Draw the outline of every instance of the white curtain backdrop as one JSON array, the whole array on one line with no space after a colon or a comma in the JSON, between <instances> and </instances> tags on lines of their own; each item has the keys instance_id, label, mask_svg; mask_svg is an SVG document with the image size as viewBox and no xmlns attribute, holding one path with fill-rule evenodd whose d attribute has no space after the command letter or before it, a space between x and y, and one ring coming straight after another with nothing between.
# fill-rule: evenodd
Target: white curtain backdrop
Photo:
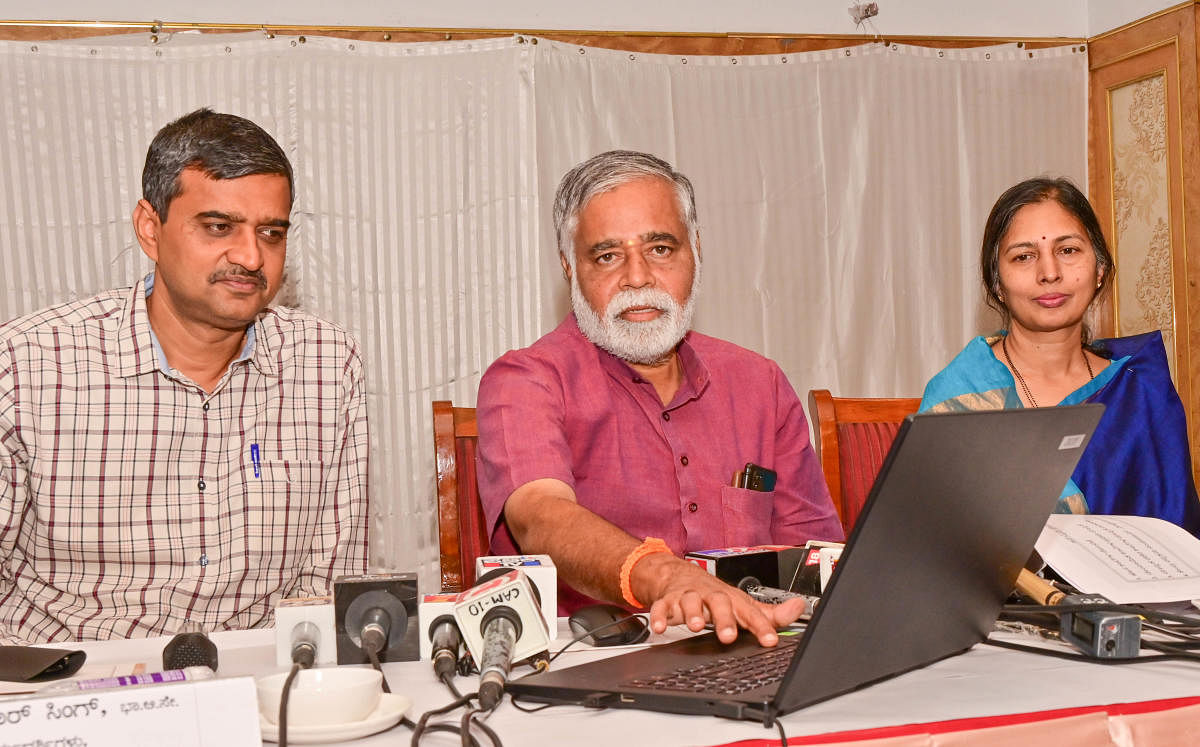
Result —
<instances>
[{"instance_id":1,"label":"white curtain backdrop","mask_svg":"<svg viewBox=\"0 0 1200 747\"><path fill-rule=\"evenodd\" d=\"M437 579L430 401L443 398L473 405L480 374L504 350L529 344L561 319L568 307L547 212L558 180L573 163L609 147L647 149L672 161L693 179L698 195L705 272L696 326L777 359L800 394L820 386L845 395L913 395L972 335L991 328L977 291L977 247L983 220L998 192L1026 175L1063 174L1086 184L1086 55L1076 48L941 50L880 45L785 56L688 58L598 50L524 38L414 45L356 42L337 39L177 34L155 45L142 36L64 42L0 43L0 319L131 283L149 269L129 226L146 146L161 124L202 105L250 117L279 138L298 172L286 299L351 328L362 343L368 368L372 446L372 560L376 566L419 571L427 589Z\"/></svg>"},{"instance_id":2,"label":"white curtain backdrop","mask_svg":"<svg viewBox=\"0 0 1200 747\"><path fill-rule=\"evenodd\" d=\"M920 396L924 385L973 336L997 324L983 304L978 275L978 247L987 213L1003 189L1024 178L1044 173L1069 176L1086 191L1086 55L1076 46L1029 52L1014 45L963 51L878 44L802 55L686 58L581 48L542 42L537 47L536 79L538 172L542 206L550 206L557 179L575 162L613 146L647 150L667 158L692 179L696 187L704 265L704 286L695 322L699 330L740 343L778 361L803 399L810 388L827 388L842 396ZM550 272L545 292L561 311L569 302L562 278ZM553 233L543 219L541 243L552 253Z\"/></svg>"}]
</instances>

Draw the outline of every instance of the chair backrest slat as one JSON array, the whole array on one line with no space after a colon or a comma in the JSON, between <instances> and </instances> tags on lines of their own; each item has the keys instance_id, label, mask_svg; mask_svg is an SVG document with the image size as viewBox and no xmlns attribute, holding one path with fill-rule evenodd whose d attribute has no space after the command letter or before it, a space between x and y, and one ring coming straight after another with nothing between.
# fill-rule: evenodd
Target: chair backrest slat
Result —
<instances>
[{"instance_id":1,"label":"chair backrest slat","mask_svg":"<svg viewBox=\"0 0 1200 747\"><path fill-rule=\"evenodd\" d=\"M815 446L834 505L847 536L853 526L904 418L919 408L920 398L836 398L828 390L809 391L809 409L816 436Z\"/></svg>"},{"instance_id":2,"label":"chair backrest slat","mask_svg":"<svg viewBox=\"0 0 1200 747\"><path fill-rule=\"evenodd\" d=\"M448 401L433 401L432 406L434 438L440 565L442 591L457 592L473 585L475 558L487 553L489 545L487 528L478 491L475 458L478 436L475 408L455 407Z\"/></svg>"}]
</instances>

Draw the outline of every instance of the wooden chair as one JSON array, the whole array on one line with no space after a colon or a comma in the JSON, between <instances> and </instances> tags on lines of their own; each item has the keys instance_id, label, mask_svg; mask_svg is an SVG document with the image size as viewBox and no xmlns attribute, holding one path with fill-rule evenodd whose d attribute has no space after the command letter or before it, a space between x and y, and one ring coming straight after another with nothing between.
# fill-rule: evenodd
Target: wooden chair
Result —
<instances>
[{"instance_id":1,"label":"wooden chair","mask_svg":"<svg viewBox=\"0 0 1200 747\"><path fill-rule=\"evenodd\" d=\"M815 389L809 391L809 412L817 435L815 446L831 496L845 532L849 535L904 418L918 410L920 398L836 398L826 389Z\"/></svg>"},{"instance_id":2,"label":"wooden chair","mask_svg":"<svg viewBox=\"0 0 1200 747\"><path fill-rule=\"evenodd\" d=\"M450 401L434 401L432 405L440 552L440 568L442 592L459 592L474 585L476 558L489 552L489 538L478 491L475 459L478 436L475 408L454 407Z\"/></svg>"}]
</instances>

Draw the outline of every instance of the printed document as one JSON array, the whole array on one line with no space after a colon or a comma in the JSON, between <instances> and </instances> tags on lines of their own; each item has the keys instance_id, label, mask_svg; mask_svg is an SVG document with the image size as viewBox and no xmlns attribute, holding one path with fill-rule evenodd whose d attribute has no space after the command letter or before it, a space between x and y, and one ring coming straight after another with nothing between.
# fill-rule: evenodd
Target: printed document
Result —
<instances>
[{"instance_id":1,"label":"printed document","mask_svg":"<svg viewBox=\"0 0 1200 747\"><path fill-rule=\"evenodd\" d=\"M1181 527L1160 519L1135 516L1053 514L1049 519L1036 545L1037 550L1047 564L1069 583L1085 593L1100 594L1117 604L1170 602L1200 599L1200 541Z\"/></svg>"}]
</instances>

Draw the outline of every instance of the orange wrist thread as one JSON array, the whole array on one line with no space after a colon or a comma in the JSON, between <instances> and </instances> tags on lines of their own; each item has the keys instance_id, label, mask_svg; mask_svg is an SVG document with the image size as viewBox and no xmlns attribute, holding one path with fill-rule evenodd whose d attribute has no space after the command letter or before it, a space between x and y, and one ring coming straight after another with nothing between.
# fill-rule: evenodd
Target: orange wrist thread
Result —
<instances>
[{"instance_id":1,"label":"orange wrist thread","mask_svg":"<svg viewBox=\"0 0 1200 747\"><path fill-rule=\"evenodd\" d=\"M659 553L673 553L662 539L647 537L639 546L633 549L625 559L620 570L620 589L623 599L632 606L641 610L646 606L637 600L632 591L630 580L633 569L640 560L649 555Z\"/></svg>"}]
</instances>

